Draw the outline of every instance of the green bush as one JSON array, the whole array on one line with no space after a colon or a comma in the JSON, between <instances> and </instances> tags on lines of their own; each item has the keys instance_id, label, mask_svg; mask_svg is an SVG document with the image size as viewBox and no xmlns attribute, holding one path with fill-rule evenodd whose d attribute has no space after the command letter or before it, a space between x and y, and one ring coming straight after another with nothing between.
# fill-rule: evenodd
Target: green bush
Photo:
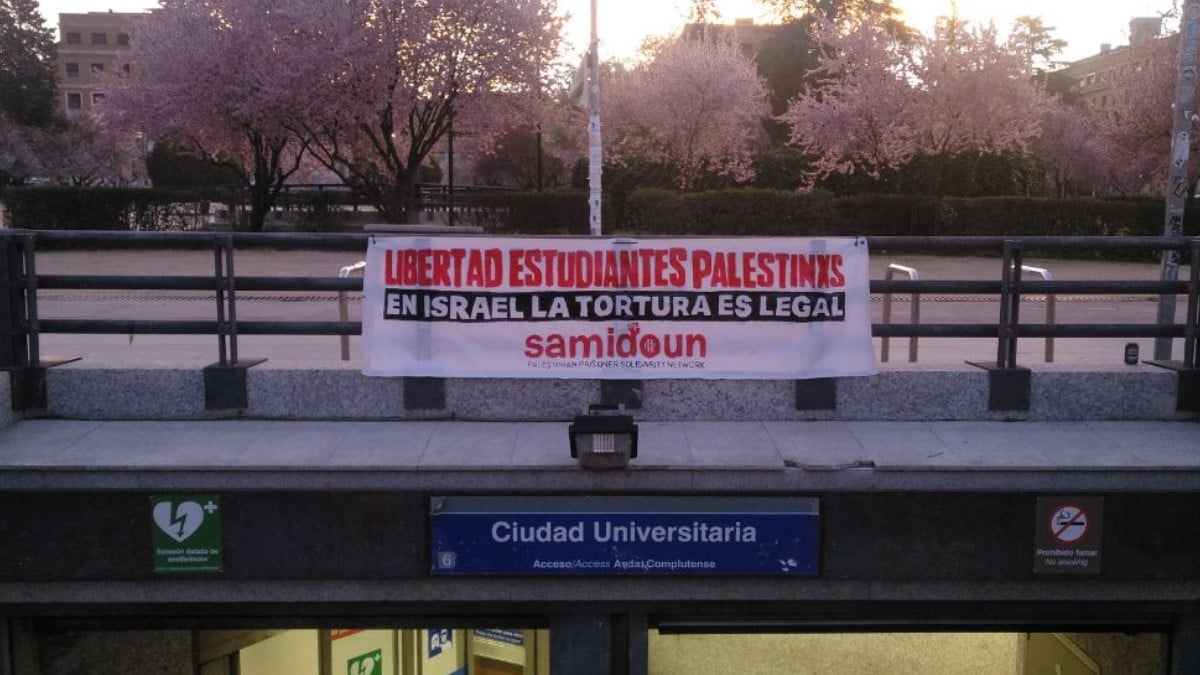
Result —
<instances>
[{"instance_id":1,"label":"green bush","mask_svg":"<svg viewBox=\"0 0 1200 675\"><path fill-rule=\"evenodd\" d=\"M636 191L630 196L621 230L633 233L676 235L832 235L899 236L1159 236L1163 231L1164 205L1158 200L1110 200L1083 198L1060 199L1011 197L939 198L915 195L873 194L836 197L820 192L804 195L791 192L748 189L693 193L649 189ZM1190 210L1183 230L1188 237L1200 231L1200 215Z\"/></svg>"},{"instance_id":2,"label":"green bush","mask_svg":"<svg viewBox=\"0 0 1200 675\"><path fill-rule=\"evenodd\" d=\"M1151 236L1163 234L1163 204L1078 198L1064 199L998 197L967 198L944 198L943 231L960 235L998 236L1003 235L1059 236Z\"/></svg>"},{"instance_id":3,"label":"green bush","mask_svg":"<svg viewBox=\"0 0 1200 675\"><path fill-rule=\"evenodd\" d=\"M192 190L126 188L87 188L59 186L6 189L0 196L9 212L9 226L15 229L47 230L176 230L196 228L204 220L203 203L206 198L202 192Z\"/></svg>"},{"instance_id":4,"label":"green bush","mask_svg":"<svg viewBox=\"0 0 1200 675\"><path fill-rule=\"evenodd\" d=\"M460 198L467 211L459 216L462 223L482 226L487 231L499 234L532 234L537 235L588 234L590 213L586 190L564 189L541 192L513 192L503 191L469 194ZM604 201L601 214L605 232L612 231L615 225L608 200Z\"/></svg>"},{"instance_id":5,"label":"green bush","mask_svg":"<svg viewBox=\"0 0 1200 675\"><path fill-rule=\"evenodd\" d=\"M835 204L839 222L836 229L829 234L873 236L925 236L950 233L938 231L941 213L939 200L930 197L894 194L864 194L837 198Z\"/></svg>"},{"instance_id":6,"label":"green bush","mask_svg":"<svg viewBox=\"0 0 1200 675\"><path fill-rule=\"evenodd\" d=\"M840 224L835 209L832 195L822 192L806 194L773 190L740 189L695 193L679 193L666 190L638 190L630 195L620 230L627 232L660 235L737 235L741 236L804 235L836 232Z\"/></svg>"}]
</instances>

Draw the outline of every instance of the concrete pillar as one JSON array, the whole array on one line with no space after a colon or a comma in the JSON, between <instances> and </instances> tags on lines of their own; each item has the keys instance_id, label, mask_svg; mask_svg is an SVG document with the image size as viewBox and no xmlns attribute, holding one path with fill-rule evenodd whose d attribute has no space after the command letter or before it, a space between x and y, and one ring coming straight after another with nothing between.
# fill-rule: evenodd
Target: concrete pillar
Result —
<instances>
[{"instance_id":1,"label":"concrete pillar","mask_svg":"<svg viewBox=\"0 0 1200 675\"><path fill-rule=\"evenodd\" d=\"M612 675L611 658L611 619L605 614L552 615L550 626L550 673L569 673L573 675Z\"/></svg>"},{"instance_id":2,"label":"concrete pillar","mask_svg":"<svg viewBox=\"0 0 1200 675\"><path fill-rule=\"evenodd\" d=\"M577 675L646 675L648 663L648 620L644 614L582 614L578 615L560 615L551 617L550 634L550 672Z\"/></svg>"},{"instance_id":3,"label":"concrete pillar","mask_svg":"<svg viewBox=\"0 0 1200 675\"><path fill-rule=\"evenodd\" d=\"M628 614L614 616L614 645L612 651L614 662L617 667L612 671L621 675L647 675L648 663L648 621L645 614Z\"/></svg>"},{"instance_id":4,"label":"concrete pillar","mask_svg":"<svg viewBox=\"0 0 1200 675\"><path fill-rule=\"evenodd\" d=\"M1185 615L1177 619L1174 624L1171 639L1171 658L1170 675L1178 675L1200 673L1200 615Z\"/></svg>"},{"instance_id":5,"label":"concrete pillar","mask_svg":"<svg viewBox=\"0 0 1200 675\"><path fill-rule=\"evenodd\" d=\"M10 641L10 630L8 617L0 614L0 675L13 675L13 656Z\"/></svg>"}]
</instances>

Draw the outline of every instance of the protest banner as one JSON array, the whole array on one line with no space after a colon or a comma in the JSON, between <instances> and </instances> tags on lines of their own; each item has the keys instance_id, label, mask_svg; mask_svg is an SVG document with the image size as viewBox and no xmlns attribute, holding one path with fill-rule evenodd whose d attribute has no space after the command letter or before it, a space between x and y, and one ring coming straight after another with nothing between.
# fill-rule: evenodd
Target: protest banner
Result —
<instances>
[{"instance_id":1,"label":"protest banner","mask_svg":"<svg viewBox=\"0 0 1200 675\"><path fill-rule=\"evenodd\" d=\"M677 239L569 238L372 237L364 279L363 330L364 374L381 376L643 379L668 378L715 379L794 379L870 375L876 372L871 332L867 244L862 238L681 238Z\"/></svg>"}]
</instances>

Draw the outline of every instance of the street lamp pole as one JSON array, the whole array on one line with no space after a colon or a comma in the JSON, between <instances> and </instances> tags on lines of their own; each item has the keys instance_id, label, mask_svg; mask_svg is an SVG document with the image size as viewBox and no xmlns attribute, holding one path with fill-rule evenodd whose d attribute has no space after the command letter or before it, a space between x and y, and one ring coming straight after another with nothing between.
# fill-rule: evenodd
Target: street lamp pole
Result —
<instances>
[{"instance_id":1,"label":"street lamp pole","mask_svg":"<svg viewBox=\"0 0 1200 675\"><path fill-rule=\"evenodd\" d=\"M1184 4L1180 35L1176 94L1167 192L1164 237L1182 237L1184 210L1191 186L1187 172L1190 149L1192 117L1197 113L1194 102L1197 86L1198 70L1197 55L1200 50L1200 0L1189 0ZM1160 280L1175 282L1178 278L1179 250L1167 250L1162 252ZM1157 319L1160 325L1173 324L1175 319L1175 295L1160 295ZM1172 338L1160 337L1155 340L1154 359L1168 362L1172 355Z\"/></svg>"}]
</instances>

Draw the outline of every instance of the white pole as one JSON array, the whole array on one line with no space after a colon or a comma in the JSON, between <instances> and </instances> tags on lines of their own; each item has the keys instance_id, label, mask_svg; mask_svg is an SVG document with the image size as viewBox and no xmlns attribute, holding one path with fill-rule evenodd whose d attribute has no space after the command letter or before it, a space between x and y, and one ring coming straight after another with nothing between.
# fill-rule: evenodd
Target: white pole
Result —
<instances>
[{"instance_id":1,"label":"white pole","mask_svg":"<svg viewBox=\"0 0 1200 675\"><path fill-rule=\"evenodd\" d=\"M601 213L602 195L601 177L602 169L602 152L600 110L600 91L597 22L597 0L591 0L591 27L587 74L589 121L588 127L589 147L588 160L589 214L590 234L599 237L602 233Z\"/></svg>"}]
</instances>

